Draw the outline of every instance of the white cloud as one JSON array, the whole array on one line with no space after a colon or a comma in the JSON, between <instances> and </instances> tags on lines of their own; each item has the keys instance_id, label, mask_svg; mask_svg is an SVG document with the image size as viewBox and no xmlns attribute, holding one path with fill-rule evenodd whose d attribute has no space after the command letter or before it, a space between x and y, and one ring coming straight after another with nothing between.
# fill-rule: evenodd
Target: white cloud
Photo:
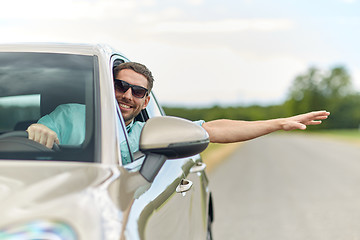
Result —
<instances>
[{"instance_id":1,"label":"white cloud","mask_svg":"<svg viewBox=\"0 0 360 240\"><path fill-rule=\"evenodd\" d=\"M255 55L250 57L239 54L226 47L218 46L188 46L172 45L156 42L134 44L129 48L137 51L128 52L130 57L135 61L144 62L153 72L155 79L154 89L162 103L170 104L191 105L236 104L242 103L246 104L253 103L278 103L283 100L290 84L293 79L298 73L306 70L306 62L298 59L290 55L286 56L275 56L271 59L265 58ZM146 56L143 55L146 50Z\"/></svg>"},{"instance_id":2,"label":"white cloud","mask_svg":"<svg viewBox=\"0 0 360 240\"><path fill-rule=\"evenodd\" d=\"M342 2L349 3L355 3L358 1L356 0L341 0Z\"/></svg>"},{"instance_id":3,"label":"white cloud","mask_svg":"<svg viewBox=\"0 0 360 240\"><path fill-rule=\"evenodd\" d=\"M182 9L173 7L169 7L164 9L157 12L148 13L134 14L128 19L126 19L127 22L136 21L141 25L139 27L144 24L149 25L156 24L163 21L168 21L174 19L178 19L184 16L184 12Z\"/></svg>"},{"instance_id":4,"label":"white cloud","mask_svg":"<svg viewBox=\"0 0 360 240\"><path fill-rule=\"evenodd\" d=\"M205 0L186 0L187 3L191 5L198 6L204 4Z\"/></svg>"},{"instance_id":5,"label":"white cloud","mask_svg":"<svg viewBox=\"0 0 360 240\"><path fill-rule=\"evenodd\" d=\"M155 0L144 0L140 1L124 0L98 0L94 1L82 0L75 1L71 0L54 1L42 0L34 0L30 1L22 0L17 1L7 1L6 4L2 4L0 10L0 19L32 19L34 20L38 19L42 20L57 19L69 20L80 19L105 19L124 16L130 16L140 7L156 5Z\"/></svg>"},{"instance_id":6,"label":"white cloud","mask_svg":"<svg viewBox=\"0 0 360 240\"><path fill-rule=\"evenodd\" d=\"M152 30L158 32L188 33L224 33L229 32L252 31L279 31L292 29L293 25L292 21L285 19L226 19L228 20L210 21L204 21L172 22L161 22L156 25Z\"/></svg>"}]
</instances>

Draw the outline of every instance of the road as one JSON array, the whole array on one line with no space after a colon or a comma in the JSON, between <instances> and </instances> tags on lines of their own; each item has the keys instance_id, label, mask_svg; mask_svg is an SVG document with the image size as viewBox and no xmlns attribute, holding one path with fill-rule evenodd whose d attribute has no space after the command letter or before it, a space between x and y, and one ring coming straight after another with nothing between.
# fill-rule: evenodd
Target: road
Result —
<instances>
[{"instance_id":1,"label":"road","mask_svg":"<svg viewBox=\"0 0 360 240\"><path fill-rule=\"evenodd\" d=\"M209 174L211 188L213 192L215 208L215 221L213 228L215 240L343 240L360 240L360 146L343 142L300 134L273 134L242 144L231 157Z\"/></svg>"}]
</instances>

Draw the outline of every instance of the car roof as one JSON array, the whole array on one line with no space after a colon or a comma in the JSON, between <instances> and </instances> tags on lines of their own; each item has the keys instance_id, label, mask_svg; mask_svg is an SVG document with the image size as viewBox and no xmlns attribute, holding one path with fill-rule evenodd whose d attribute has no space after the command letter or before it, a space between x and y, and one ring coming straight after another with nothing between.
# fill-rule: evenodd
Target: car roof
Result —
<instances>
[{"instance_id":1,"label":"car roof","mask_svg":"<svg viewBox=\"0 0 360 240\"><path fill-rule=\"evenodd\" d=\"M114 54L119 52L112 48L108 45L104 44L97 44L75 43L5 43L0 45L0 52L33 52L56 53L72 54L93 55L103 55L108 57Z\"/></svg>"}]
</instances>

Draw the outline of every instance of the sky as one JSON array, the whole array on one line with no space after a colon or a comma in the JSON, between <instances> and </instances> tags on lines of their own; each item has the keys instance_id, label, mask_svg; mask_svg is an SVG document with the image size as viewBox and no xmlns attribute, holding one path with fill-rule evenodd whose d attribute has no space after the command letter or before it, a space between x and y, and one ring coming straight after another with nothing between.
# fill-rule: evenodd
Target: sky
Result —
<instances>
[{"instance_id":1,"label":"sky","mask_svg":"<svg viewBox=\"0 0 360 240\"><path fill-rule=\"evenodd\" d=\"M107 44L120 51L133 61L142 63L149 67L155 78L154 91L162 104L170 106L179 106L200 107L216 105L240 105L255 104L268 105L281 103L287 98L288 90L296 76L303 74L311 67L328 70L336 66L344 66L351 75L355 89L360 91L360 0L184 0L63 0L59 1L47 0L26 0L8 1L0 0L0 42L53 42L98 43Z\"/></svg>"}]
</instances>

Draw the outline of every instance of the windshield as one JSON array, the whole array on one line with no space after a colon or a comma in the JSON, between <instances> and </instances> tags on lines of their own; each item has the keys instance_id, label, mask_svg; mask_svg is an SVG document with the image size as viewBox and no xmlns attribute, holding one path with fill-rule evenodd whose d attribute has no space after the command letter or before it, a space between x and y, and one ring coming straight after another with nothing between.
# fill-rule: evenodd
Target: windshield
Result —
<instances>
[{"instance_id":1,"label":"windshield","mask_svg":"<svg viewBox=\"0 0 360 240\"><path fill-rule=\"evenodd\" d=\"M47 159L85 161L93 161L92 131L93 125L93 92L95 57L81 55L46 53L10 53L0 53L0 159ZM20 137L13 133L18 131L23 132L33 123L50 121L55 109L69 108L77 110L72 110L79 120L77 127L84 129L83 134L78 140L68 139L64 136L58 136L63 139L60 143L60 151L48 151L33 143L25 137ZM67 124L68 118L62 118L63 124ZM49 128L57 128L57 125Z\"/></svg>"}]
</instances>

